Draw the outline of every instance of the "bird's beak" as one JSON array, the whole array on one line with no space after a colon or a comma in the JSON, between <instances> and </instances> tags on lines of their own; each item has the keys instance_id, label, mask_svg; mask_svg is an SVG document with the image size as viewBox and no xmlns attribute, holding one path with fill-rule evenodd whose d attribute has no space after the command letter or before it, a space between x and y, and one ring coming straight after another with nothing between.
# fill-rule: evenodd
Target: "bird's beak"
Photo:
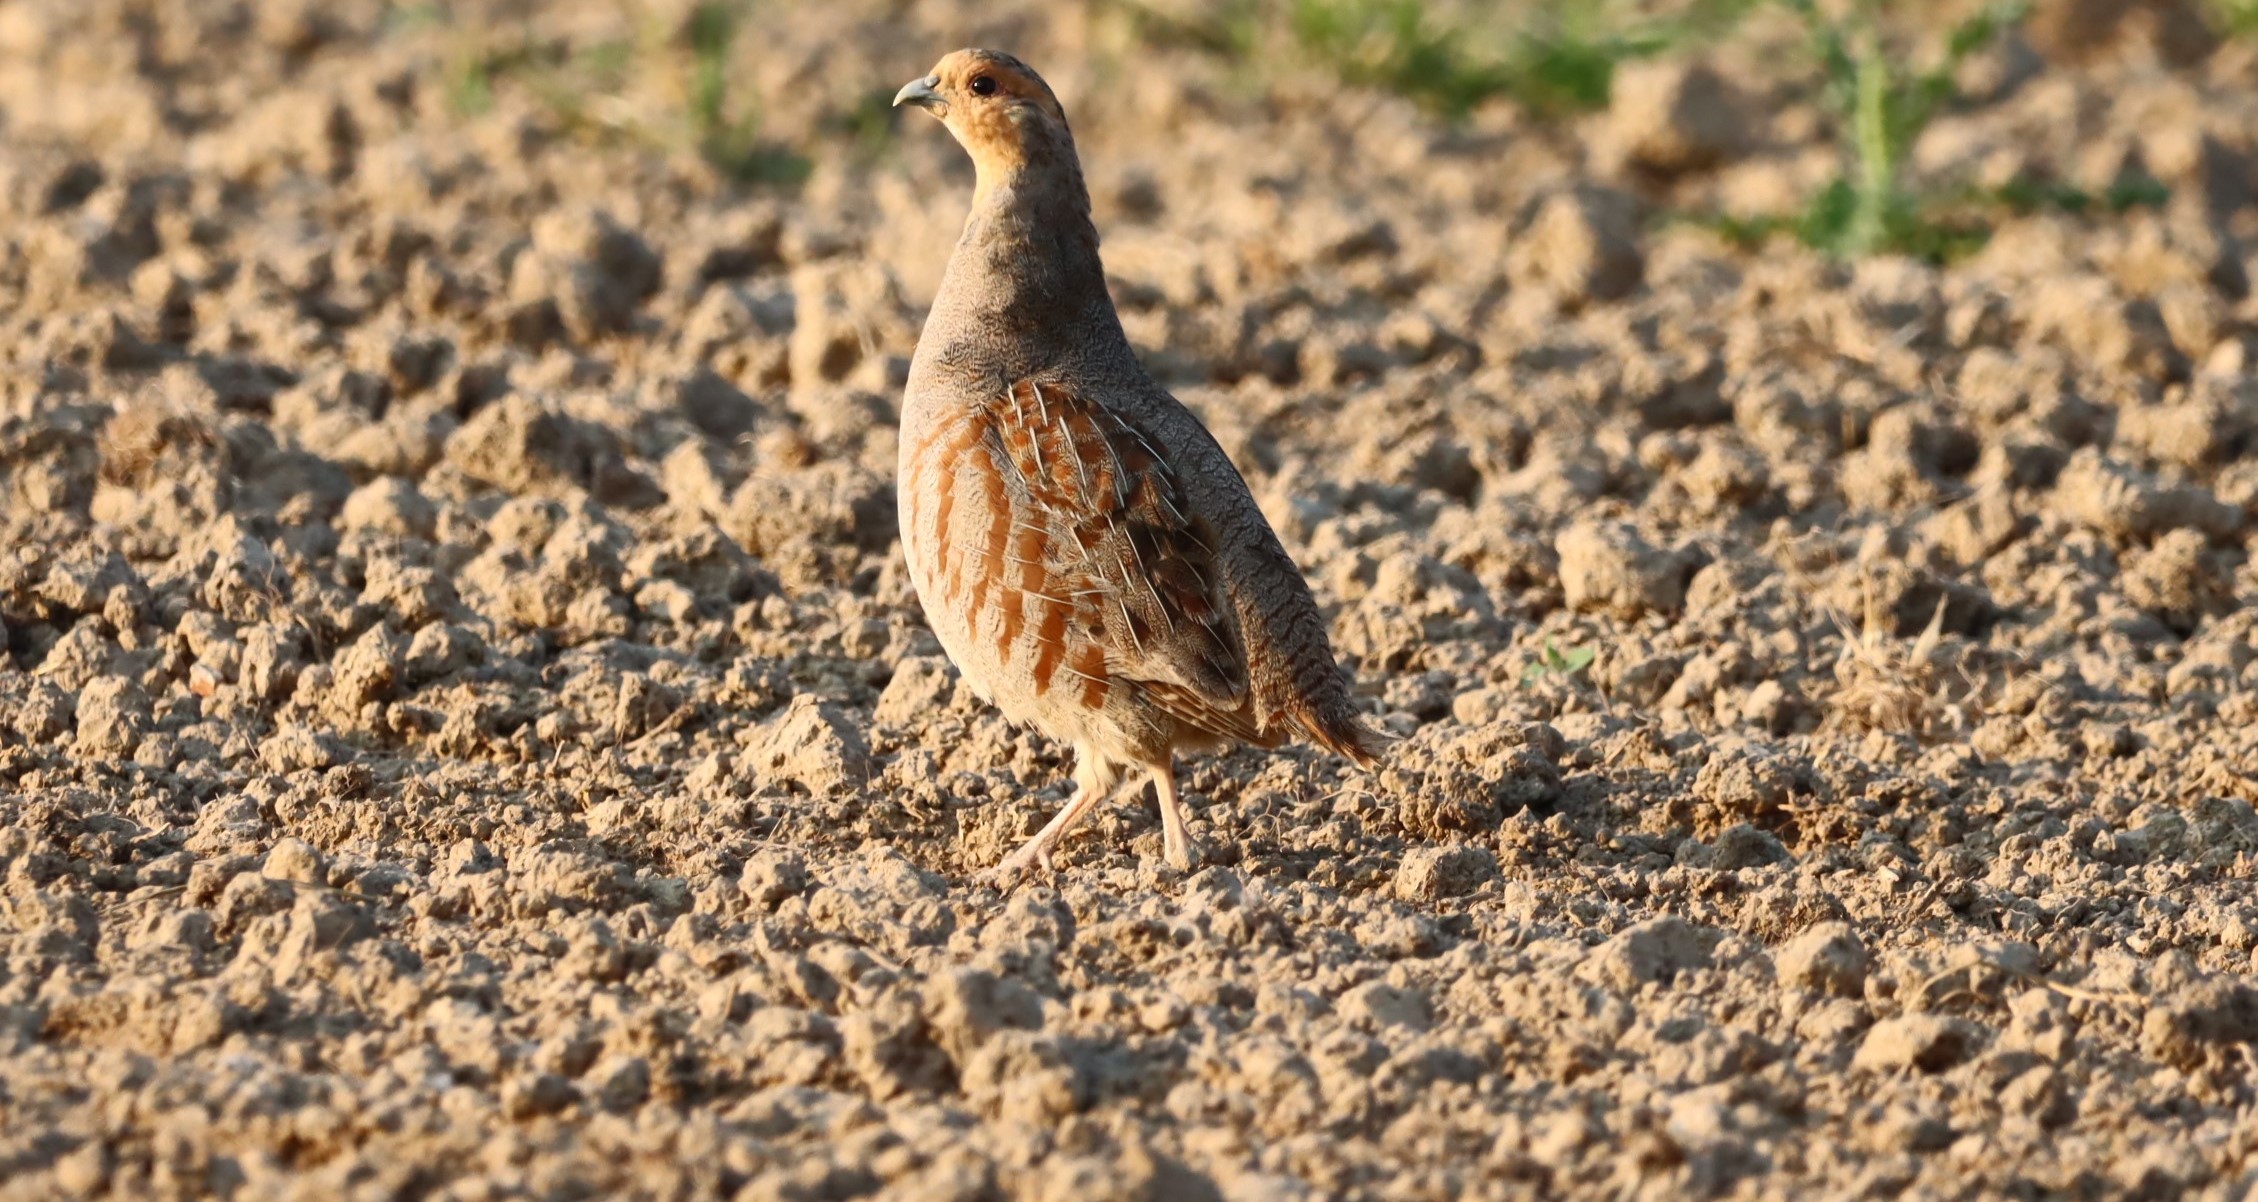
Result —
<instances>
[{"instance_id":1,"label":"bird's beak","mask_svg":"<svg viewBox=\"0 0 2258 1202\"><path fill-rule=\"evenodd\" d=\"M933 75L909 82L898 91L892 102L894 107L899 107L907 103L926 109L938 117L946 117L947 103L937 90L938 78Z\"/></svg>"}]
</instances>

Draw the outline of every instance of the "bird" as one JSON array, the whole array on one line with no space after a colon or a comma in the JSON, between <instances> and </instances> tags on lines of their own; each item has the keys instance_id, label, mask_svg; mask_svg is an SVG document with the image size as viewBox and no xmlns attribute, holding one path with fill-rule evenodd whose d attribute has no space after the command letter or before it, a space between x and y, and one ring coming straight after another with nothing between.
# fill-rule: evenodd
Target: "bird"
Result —
<instances>
[{"instance_id":1,"label":"bird","mask_svg":"<svg viewBox=\"0 0 2258 1202\"><path fill-rule=\"evenodd\" d=\"M985 876L1006 889L1035 873L1055 874L1058 844L1132 772L1143 772L1157 795L1166 863L1188 874L1200 858L1175 774L1175 755L1247 744L1272 749L1295 737L1371 767L1391 738L1365 722L1311 590L1227 454L1201 422L1140 365L1108 292L1087 188L1067 118L1052 88L1022 60L995 50L952 51L893 98L937 117L974 163L972 204L912 356L901 413L896 504L908 575L933 633L977 697L1075 751L1074 793L1050 821Z\"/></svg>"}]
</instances>

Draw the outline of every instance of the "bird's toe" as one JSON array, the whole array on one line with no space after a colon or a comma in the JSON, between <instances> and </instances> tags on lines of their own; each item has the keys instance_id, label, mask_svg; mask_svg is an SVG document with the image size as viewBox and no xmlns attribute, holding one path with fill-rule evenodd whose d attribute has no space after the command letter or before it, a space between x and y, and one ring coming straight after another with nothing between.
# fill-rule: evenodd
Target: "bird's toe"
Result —
<instances>
[{"instance_id":1,"label":"bird's toe","mask_svg":"<svg viewBox=\"0 0 2258 1202\"><path fill-rule=\"evenodd\" d=\"M1047 877L1056 873L1048 848L1030 845L1018 850L996 865L978 875L975 880L979 885L1008 893L1039 873Z\"/></svg>"}]
</instances>

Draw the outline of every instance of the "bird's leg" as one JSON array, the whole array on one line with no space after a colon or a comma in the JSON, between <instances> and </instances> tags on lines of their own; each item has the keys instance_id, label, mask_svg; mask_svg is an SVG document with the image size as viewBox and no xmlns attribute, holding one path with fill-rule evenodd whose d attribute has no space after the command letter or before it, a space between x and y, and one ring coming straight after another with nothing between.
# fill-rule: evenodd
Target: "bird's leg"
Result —
<instances>
[{"instance_id":1,"label":"bird's leg","mask_svg":"<svg viewBox=\"0 0 2258 1202\"><path fill-rule=\"evenodd\" d=\"M1199 847L1189 834L1186 807L1174 781L1172 763L1166 760L1152 768L1151 774L1158 800L1163 829L1165 858L1170 865L1181 872L1190 872L1199 858Z\"/></svg>"},{"instance_id":2,"label":"bird's leg","mask_svg":"<svg viewBox=\"0 0 2258 1202\"><path fill-rule=\"evenodd\" d=\"M1008 889L1023 880L1038 864L1046 874L1055 871L1051 854L1068 833L1100 802L1110 795L1120 778L1120 770L1088 751L1078 751L1076 773L1077 790L1067 804L1039 831L1023 845L983 877L984 882L1001 889Z\"/></svg>"}]
</instances>

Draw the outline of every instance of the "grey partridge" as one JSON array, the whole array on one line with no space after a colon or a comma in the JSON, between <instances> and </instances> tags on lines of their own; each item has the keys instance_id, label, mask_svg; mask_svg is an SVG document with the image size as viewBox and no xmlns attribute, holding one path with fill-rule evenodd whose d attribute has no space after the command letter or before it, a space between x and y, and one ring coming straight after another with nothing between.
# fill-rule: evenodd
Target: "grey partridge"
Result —
<instances>
[{"instance_id":1,"label":"grey partridge","mask_svg":"<svg viewBox=\"0 0 2258 1202\"><path fill-rule=\"evenodd\" d=\"M1296 735L1365 765L1375 762L1385 738L1362 721L1310 590L1225 453L1198 419L1150 377L1134 356L1107 291L1086 187L1066 118L1050 87L1011 55L978 49L953 52L895 96L938 117L975 162L974 202L912 359L901 418L898 493L900 528L912 583L939 642L978 696L1076 750L1075 795L1043 829L993 871L1005 886L1051 863L1058 842L1134 768L1148 773L1156 788L1168 863L1189 871L1197 856L1172 768L1175 752L1246 743L1271 748Z\"/></svg>"}]
</instances>

